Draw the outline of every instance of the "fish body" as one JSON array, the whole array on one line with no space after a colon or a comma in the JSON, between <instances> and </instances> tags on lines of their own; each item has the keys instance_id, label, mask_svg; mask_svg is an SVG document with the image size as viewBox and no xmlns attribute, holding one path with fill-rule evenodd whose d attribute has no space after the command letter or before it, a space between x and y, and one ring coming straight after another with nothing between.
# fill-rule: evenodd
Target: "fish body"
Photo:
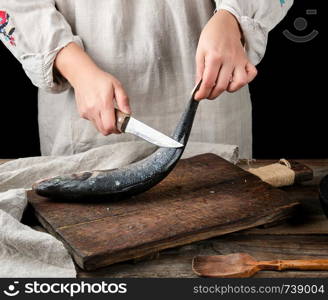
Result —
<instances>
[{"instance_id":1,"label":"fish body","mask_svg":"<svg viewBox=\"0 0 328 300\"><path fill-rule=\"evenodd\" d=\"M146 158L126 166L116 169L85 172L74 174L54 177L40 181L34 184L33 187L37 194L50 198L75 200L86 199L104 199L114 200L141 193L151 188L160 182L171 172L182 155L189 137L199 102L194 99L194 95L198 88L195 88L191 98L173 134L172 138L184 145L182 148L160 148Z\"/></svg>"}]
</instances>

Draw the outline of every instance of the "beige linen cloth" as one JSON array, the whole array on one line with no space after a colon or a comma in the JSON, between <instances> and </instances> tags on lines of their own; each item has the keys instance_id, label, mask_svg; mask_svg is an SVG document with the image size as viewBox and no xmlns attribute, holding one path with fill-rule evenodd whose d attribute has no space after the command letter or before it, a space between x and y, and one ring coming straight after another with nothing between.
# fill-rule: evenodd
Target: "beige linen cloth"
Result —
<instances>
[{"instance_id":1,"label":"beige linen cloth","mask_svg":"<svg viewBox=\"0 0 328 300\"><path fill-rule=\"evenodd\" d=\"M0 0L0 11L5 11L8 23L4 29L6 33L0 34L0 38L18 60L33 83L40 88L38 100L39 116L39 129L42 155L69 155L83 152L95 147L134 140L131 136L119 135L105 137L98 133L90 122L80 118L76 108L73 89L59 76L54 76L53 63L57 53L70 42L76 42L86 51L103 70L110 73L120 80L130 98L130 103L134 116L149 125L170 135L185 106L195 82L195 55L200 33L216 9L226 9L236 16L244 33L246 50L251 61L256 64L262 59L266 48L268 33L285 15L292 4L293 0L111 0L23 0ZM251 103L248 87L246 86L234 94L225 93L215 101L201 103L190 138L191 142L238 145L241 158L252 158L252 138ZM15 42L14 46L8 39L9 32Z\"/></svg>"},{"instance_id":2,"label":"beige linen cloth","mask_svg":"<svg viewBox=\"0 0 328 300\"><path fill-rule=\"evenodd\" d=\"M68 156L51 156L24 158L8 162L0 166L0 277L75 277L76 273L73 261L61 242L49 234L37 231L19 222L27 203L25 190L30 188L32 184L39 179L60 174L66 174L95 169L113 169L140 160L155 151L156 147L146 142L127 142L97 147L86 152ZM238 150L236 146L200 143L190 143L184 154L184 158L207 152L212 152L235 163L238 158Z\"/></svg>"}]
</instances>

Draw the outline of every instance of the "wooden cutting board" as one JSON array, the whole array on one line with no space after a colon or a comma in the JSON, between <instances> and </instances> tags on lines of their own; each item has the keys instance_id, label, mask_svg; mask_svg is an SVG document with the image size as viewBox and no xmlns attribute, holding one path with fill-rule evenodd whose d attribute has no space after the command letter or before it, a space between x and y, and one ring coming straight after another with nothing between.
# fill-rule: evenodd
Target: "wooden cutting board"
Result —
<instances>
[{"instance_id":1,"label":"wooden cutting board","mask_svg":"<svg viewBox=\"0 0 328 300\"><path fill-rule=\"evenodd\" d=\"M28 195L30 205L37 218L50 233L62 240L78 265L83 269L92 270L118 262L146 255L163 249L185 244L277 221L285 218L291 214L299 203L289 200L285 192L271 187L255 176L213 154L206 154L180 161L172 173L164 180L148 192L123 200L112 202L99 202L92 201L80 203L76 202L71 203L56 201L41 197L31 191Z\"/></svg>"}]
</instances>

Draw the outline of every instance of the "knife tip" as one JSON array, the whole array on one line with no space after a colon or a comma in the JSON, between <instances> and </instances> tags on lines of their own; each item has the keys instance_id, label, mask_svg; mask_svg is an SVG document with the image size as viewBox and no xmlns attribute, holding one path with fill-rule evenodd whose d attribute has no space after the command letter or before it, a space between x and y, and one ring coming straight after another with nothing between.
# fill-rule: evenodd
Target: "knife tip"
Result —
<instances>
[{"instance_id":1,"label":"knife tip","mask_svg":"<svg viewBox=\"0 0 328 300\"><path fill-rule=\"evenodd\" d=\"M178 143L178 144L173 147L176 148L180 148L184 147L184 145L180 143Z\"/></svg>"}]
</instances>

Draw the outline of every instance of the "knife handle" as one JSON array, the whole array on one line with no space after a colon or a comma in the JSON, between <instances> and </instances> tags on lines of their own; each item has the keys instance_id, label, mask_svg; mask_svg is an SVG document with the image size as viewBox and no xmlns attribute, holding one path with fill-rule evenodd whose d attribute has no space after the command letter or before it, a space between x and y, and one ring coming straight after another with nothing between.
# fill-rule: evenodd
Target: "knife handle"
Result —
<instances>
[{"instance_id":1,"label":"knife handle","mask_svg":"<svg viewBox=\"0 0 328 300\"><path fill-rule=\"evenodd\" d=\"M129 114L124 113L118 109L115 108L116 124L116 126L117 130L124 134L125 130L125 129L129 120L130 116Z\"/></svg>"}]
</instances>

